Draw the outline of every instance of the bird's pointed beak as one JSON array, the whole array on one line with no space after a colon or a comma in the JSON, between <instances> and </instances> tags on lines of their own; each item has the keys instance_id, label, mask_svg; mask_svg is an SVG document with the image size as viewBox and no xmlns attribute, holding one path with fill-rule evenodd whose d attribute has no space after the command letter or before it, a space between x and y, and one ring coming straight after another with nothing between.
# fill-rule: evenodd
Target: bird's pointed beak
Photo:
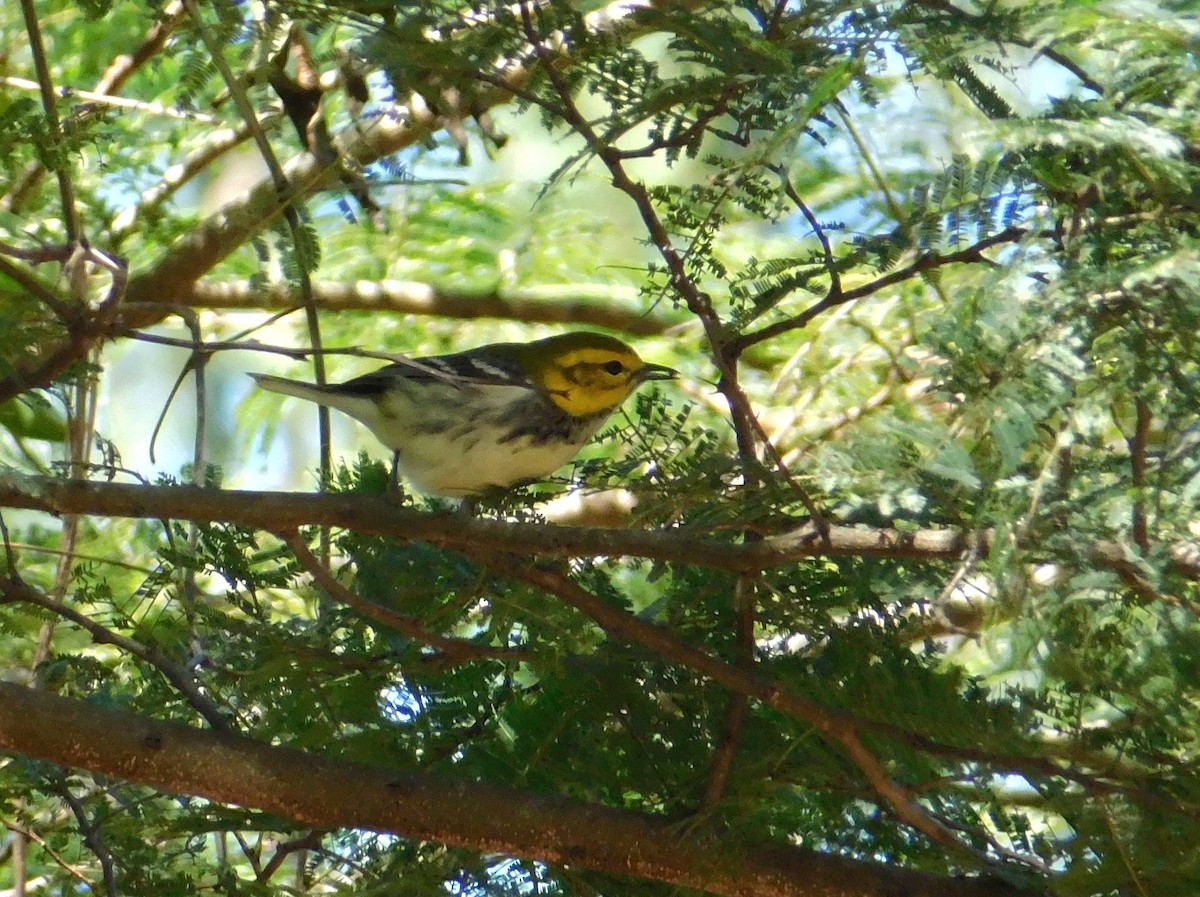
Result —
<instances>
[{"instance_id":1,"label":"bird's pointed beak","mask_svg":"<svg viewBox=\"0 0 1200 897\"><path fill-rule=\"evenodd\" d=\"M638 380L642 382L652 380L666 380L678 378L678 372L674 369L665 366L653 364L646 364L638 370Z\"/></svg>"}]
</instances>

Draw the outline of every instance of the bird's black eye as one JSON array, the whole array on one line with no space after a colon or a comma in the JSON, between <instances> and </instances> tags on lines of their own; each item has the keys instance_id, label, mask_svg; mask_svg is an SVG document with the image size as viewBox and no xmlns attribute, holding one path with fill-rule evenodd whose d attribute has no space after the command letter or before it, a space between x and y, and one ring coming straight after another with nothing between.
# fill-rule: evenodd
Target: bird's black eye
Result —
<instances>
[{"instance_id":1,"label":"bird's black eye","mask_svg":"<svg viewBox=\"0 0 1200 897\"><path fill-rule=\"evenodd\" d=\"M604 364L603 367L605 371L611 375L620 375L625 369L623 363L617 360L613 360Z\"/></svg>"}]
</instances>

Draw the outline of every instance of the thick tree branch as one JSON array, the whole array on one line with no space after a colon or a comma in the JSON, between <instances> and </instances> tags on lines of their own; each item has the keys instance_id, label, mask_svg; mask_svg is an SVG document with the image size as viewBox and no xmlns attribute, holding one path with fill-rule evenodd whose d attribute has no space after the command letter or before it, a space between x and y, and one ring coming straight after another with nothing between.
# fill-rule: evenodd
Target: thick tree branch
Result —
<instances>
[{"instance_id":1,"label":"thick tree branch","mask_svg":"<svg viewBox=\"0 0 1200 897\"><path fill-rule=\"evenodd\" d=\"M636 298L636 290L591 285L526 288L463 288L408 281L388 281L314 282L313 295L321 311L382 311L463 319L494 318L537 323L555 323L599 326L638 335L658 335L680 321L630 307ZM262 287L247 282L221 283L202 281L183 288L173 297L176 303L202 308L275 310L300 307L302 301L294 288L286 284L273 284Z\"/></svg>"},{"instance_id":2,"label":"thick tree branch","mask_svg":"<svg viewBox=\"0 0 1200 897\"><path fill-rule=\"evenodd\" d=\"M0 683L0 749L84 769L168 791L279 813L309 828L328 829L351 827L669 883L734 897L1032 897L1038 892L1019 890L995 881L942 877L821 854L789 845L754 846L680 837L677 825L640 814L490 784L391 771L262 744L240 736L212 733Z\"/></svg>"}]
</instances>

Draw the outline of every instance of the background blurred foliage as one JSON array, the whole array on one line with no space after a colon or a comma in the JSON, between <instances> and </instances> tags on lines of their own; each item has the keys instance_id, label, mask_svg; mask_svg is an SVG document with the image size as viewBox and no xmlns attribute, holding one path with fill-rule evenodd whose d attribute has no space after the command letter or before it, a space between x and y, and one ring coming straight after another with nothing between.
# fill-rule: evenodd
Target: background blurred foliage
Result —
<instances>
[{"instance_id":1,"label":"background blurred foliage","mask_svg":"<svg viewBox=\"0 0 1200 897\"><path fill-rule=\"evenodd\" d=\"M433 296L423 314L362 305L320 315L324 345L424 355L562 330L531 313L468 319L442 314L438 296L455 291L601 306L630 327L652 314L675 326L637 340L642 356L683 370L681 383L629 402L598 443L550 483L518 492L489 514L531 521L551 512L539 502L575 489L626 488L636 504L621 525L688 525L730 540L792 528L807 514L797 481L835 523L990 532L989 550L955 564L896 558L812 559L743 579L689 565L595 559L571 568L572 579L609 602L817 703L915 735L868 739L889 775L970 849L955 852L904 825L843 751L801 721L751 701L737 730L730 779L714 798L706 792L736 697L682 664L607 634L559 599L444 550L341 532L332 541L340 580L362 597L419 619L431 631L521 655L456 663L318 590L275 537L232 527L4 514L21 577L75 615L18 603L0 605L0 668L4 678L195 724L197 711L163 673L165 661L184 670L241 731L265 741L387 766L504 783L667 816L753 843L775 840L946 874L985 872L1058 895L1193 895L1200 886L1199 649L1195 572L1171 553L1199 534L1200 20L1190 2L986 4L961 2L649 3L619 28L595 28L598 3L476 7L458 3L218 3L202 4L205 25L248 96L279 159L303 149L270 84L292 27L329 81L320 112L335 136L423 107L441 118L415 145L329 182L306 202L300 233L272 220L204 276L204 284L250 284L243 308L190 308L186 283L147 328L113 329L78 361L0 404L0 461L23 473L79 471L131 481L309 489L318 477L311 410L248 391L245 369L310 375L307 362L236 351L210 355L202 395L191 373L168 401L189 351L139 342L141 334L203 339L308 345L303 312L276 317L267 288L389 280L423 283ZM67 240L55 168L71 179L83 235L142 273L266 174L232 100L201 31L177 3L37 3L63 127L57 137L37 99L29 37L17 3L0 7L0 242L7 257ZM0 762L0 885L135 894L430 893L667 893L668 888L352 831L321 834L274 868L273 850L303 832L284 821L10 757ZM66 327L25 280L0 270L0 382L19 383L65 341ZM639 185L720 328L708 341L629 196L613 187L608 150ZM722 352L793 479L769 458L738 453L714 358ZM381 449L336 419L333 490L382 491ZM140 46L157 22L167 35L115 90L125 107L71 93L98 85L110 63ZM84 310L104 293L102 274L80 283L38 267L43 283ZM493 107L503 59L532 67L512 105ZM550 75L531 64L530 35L569 34ZM141 655L88 634L78 616L149 649ZM326 362L339 380L379 362L333 355ZM747 587L754 603L753 651L737 636ZM1118 544L1129 561L1120 572L1099 562L1096 543ZM365 77L366 105L342 92L352 71ZM363 206L347 183L363 186L380 210Z\"/></svg>"}]
</instances>

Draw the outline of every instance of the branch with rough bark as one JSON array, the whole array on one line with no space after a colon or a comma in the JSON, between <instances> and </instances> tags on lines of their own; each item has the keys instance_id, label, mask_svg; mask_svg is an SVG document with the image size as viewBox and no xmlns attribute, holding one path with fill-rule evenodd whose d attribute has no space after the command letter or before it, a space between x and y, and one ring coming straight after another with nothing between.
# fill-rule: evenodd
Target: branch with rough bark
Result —
<instances>
[{"instance_id":1,"label":"branch with rough bark","mask_svg":"<svg viewBox=\"0 0 1200 897\"><path fill-rule=\"evenodd\" d=\"M786 844L749 845L718 837L698 838L681 835L677 824L647 815L495 785L378 768L263 744L238 735L208 732L0 682L0 749L119 778L172 793L192 795L281 814L302 826L319 829L355 828L667 883L731 897L1032 897L1035 893L990 880L938 876L829 855Z\"/></svg>"},{"instance_id":2,"label":"branch with rough bark","mask_svg":"<svg viewBox=\"0 0 1200 897\"><path fill-rule=\"evenodd\" d=\"M599 326L636 335L657 335L679 323L678 319L632 307L637 295L635 289L587 285L542 286L530 288L466 288L398 280L360 281L313 283L313 296L321 311L377 311L467 319L496 318L526 322ZM246 281L227 283L200 282L182 288L174 297L175 303L198 308L274 310L301 307L301 298L292 284L256 285Z\"/></svg>"},{"instance_id":3,"label":"branch with rough bark","mask_svg":"<svg viewBox=\"0 0 1200 897\"><path fill-rule=\"evenodd\" d=\"M830 542L824 543L811 525L742 545L684 528L644 531L504 522L407 508L385 498L353 493L325 494L209 489L186 486L162 487L33 477L0 468L0 506L45 511L51 513L218 522L273 531L314 525L343 527L363 534L413 539L444 547L560 557L638 557L738 572L753 572L813 557L834 556L885 557L936 562L955 560L974 543L972 538L958 531L929 529L906 532L885 528L830 527Z\"/></svg>"},{"instance_id":4,"label":"branch with rough bark","mask_svg":"<svg viewBox=\"0 0 1200 897\"><path fill-rule=\"evenodd\" d=\"M355 493L323 494L211 489L187 486L163 487L33 477L0 466L0 506L66 514L217 522L274 531L306 526L340 526L363 534L413 539L444 547L558 557L635 557L747 574L813 557L871 557L930 562L956 562L968 551L988 552L988 534L975 535L955 529L922 529L903 531L885 527L830 526L828 543L809 525L741 544L721 540L694 529L631 530L507 522L405 508L388 499ZM1135 578L1143 575L1136 559L1120 543L1104 541L1092 544L1091 554L1097 564ZM1176 574L1200 581L1200 551L1194 543L1180 543L1169 550Z\"/></svg>"}]
</instances>

